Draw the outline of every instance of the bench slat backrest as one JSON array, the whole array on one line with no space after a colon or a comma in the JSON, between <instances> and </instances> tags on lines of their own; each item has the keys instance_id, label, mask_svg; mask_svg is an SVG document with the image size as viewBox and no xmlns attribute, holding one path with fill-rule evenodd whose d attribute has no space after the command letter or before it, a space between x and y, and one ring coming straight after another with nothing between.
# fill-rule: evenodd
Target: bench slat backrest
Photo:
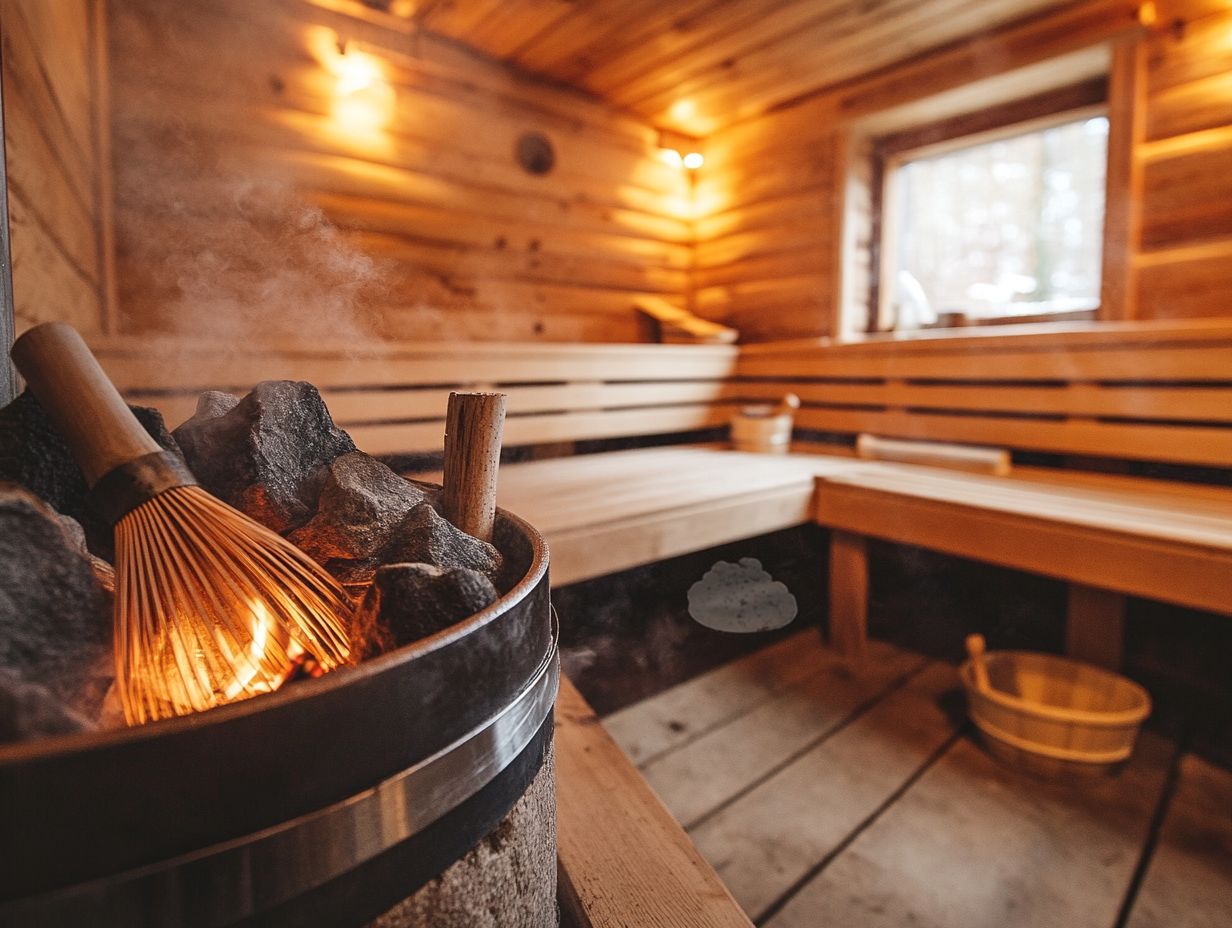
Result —
<instances>
[{"instance_id":1,"label":"bench slat backrest","mask_svg":"<svg viewBox=\"0 0 1232 928\"><path fill-rule=\"evenodd\" d=\"M745 349L736 378L744 395L774 397L793 389L804 402L796 420L797 428L844 434L871 433L899 438L996 445L1021 450L1222 467L1232 467L1232 324L1221 322L1033 326L959 336L876 339L838 345L821 341L782 343Z\"/></svg>"},{"instance_id":2,"label":"bench slat backrest","mask_svg":"<svg viewBox=\"0 0 1232 928\"><path fill-rule=\"evenodd\" d=\"M363 344L325 347L283 342L208 343L162 338L95 338L91 344L105 369L130 402L159 408L172 427L192 415L198 392L211 388L241 394L262 379L308 380L319 387L336 421L350 432L359 446L372 454L430 453L441 450L447 397L451 391L498 390L509 395L505 440L507 446L686 432L724 425L735 409L729 379L738 353L731 346L491 344L487 343Z\"/></svg>"}]
</instances>

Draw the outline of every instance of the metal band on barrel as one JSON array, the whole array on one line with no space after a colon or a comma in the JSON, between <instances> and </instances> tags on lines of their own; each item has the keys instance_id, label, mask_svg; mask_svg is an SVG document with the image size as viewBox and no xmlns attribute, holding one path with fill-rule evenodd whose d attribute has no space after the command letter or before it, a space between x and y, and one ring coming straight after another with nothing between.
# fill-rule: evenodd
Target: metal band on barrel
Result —
<instances>
[{"instance_id":1,"label":"metal band on barrel","mask_svg":"<svg viewBox=\"0 0 1232 928\"><path fill-rule=\"evenodd\" d=\"M174 452L160 451L144 455L110 470L99 479L91 489L89 499L92 508L112 526L131 511L161 493L177 487L197 485L197 481L182 458Z\"/></svg>"},{"instance_id":2,"label":"metal band on barrel","mask_svg":"<svg viewBox=\"0 0 1232 928\"><path fill-rule=\"evenodd\" d=\"M147 867L0 906L4 918L32 918L36 924L72 924L70 914L93 911L142 912L150 900L192 899L192 887L208 888L209 910L178 911L175 924L200 928L230 924L249 918L346 873L435 823L494 780L531 743L553 708L559 684L558 625L554 616L550 649L530 681L510 704L449 746L370 789L335 804L260 832ZM345 853L334 853L340 835L347 835ZM281 859L295 859L293 868L270 865ZM317 848L319 853L303 855L304 848Z\"/></svg>"}]
</instances>

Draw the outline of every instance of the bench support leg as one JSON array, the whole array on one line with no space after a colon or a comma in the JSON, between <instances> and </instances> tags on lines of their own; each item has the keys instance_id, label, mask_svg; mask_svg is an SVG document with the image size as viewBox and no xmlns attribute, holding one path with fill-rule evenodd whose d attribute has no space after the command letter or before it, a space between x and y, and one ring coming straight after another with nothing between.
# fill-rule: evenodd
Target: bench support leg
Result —
<instances>
[{"instance_id":1,"label":"bench support leg","mask_svg":"<svg viewBox=\"0 0 1232 928\"><path fill-rule=\"evenodd\" d=\"M1118 670L1122 663L1125 598L1122 594L1072 583L1068 589L1068 618L1066 632L1066 655L1112 670Z\"/></svg>"},{"instance_id":2,"label":"bench support leg","mask_svg":"<svg viewBox=\"0 0 1232 928\"><path fill-rule=\"evenodd\" d=\"M858 661L864 657L867 639L868 580L867 542L865 537L835 529L832 533L830 545L830 593L829 630L830 644L849 660Z\"/></svg>"}]
</instances>

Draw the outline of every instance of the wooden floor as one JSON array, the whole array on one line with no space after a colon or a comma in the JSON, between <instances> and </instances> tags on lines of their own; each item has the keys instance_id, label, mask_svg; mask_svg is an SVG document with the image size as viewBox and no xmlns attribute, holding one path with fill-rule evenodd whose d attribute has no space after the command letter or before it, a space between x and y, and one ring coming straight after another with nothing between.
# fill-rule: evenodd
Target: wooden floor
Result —
<instances>
[{"instance_id":1,"label":"wooden floor","mask_svg":"<svg viewBox=\"0 0 1232 928\"><path fill-rule=\"evenodd\" d=\"M1180 751L1172 741L1144 732L1132 761L1118 775L1078 784L1047 783L1010 770L987 756L968 731L954 667L874 641L867 672L852 676L809 630L607 717L604 722L756 923L774 928L917 926L924 928L1051 926L1074 928L1225 928L1232 925L1232 773Z\"/></svg>"}]
</instances>

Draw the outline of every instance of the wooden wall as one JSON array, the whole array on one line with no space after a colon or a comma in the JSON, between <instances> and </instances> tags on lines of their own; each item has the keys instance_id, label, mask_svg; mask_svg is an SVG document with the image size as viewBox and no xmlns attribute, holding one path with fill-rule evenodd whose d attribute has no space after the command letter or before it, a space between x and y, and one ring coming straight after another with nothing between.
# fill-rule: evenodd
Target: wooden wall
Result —
<instances>
[{"instance_id":1,"label":"wooden wall","mask_svg":"<svg viewBox=\"0 0 1232 928\"><path fill-rule=\"evenodd\" d=\"M684 304L693 254L687 177L657 159L656 133L645 124L576 92L537 82L400 20L343 0L109 0L116 181L120 330L218 334L237 328L256 333L361 337L586 341L634 341L647 337L632 306L638 294L656 294ZM350 132L335 114L337 40L378 60L397 97L390 123L377 131ZM529 130L544 132L556 147L557 167L545 177L527 174L513 161L516 139Z\"/></svg>"},{"instance_id":2,"label":"wooden wall","mask_svg":"<svg viewBox=\"0 0 1232 928\"><path fill-rule=\"evenodd\" d=\"M860 140L851 127L876 121L881 112L908 111L937 94L960 108L967 86L975 80L999 93L1000 82L1012 80L1028 89L1034 79L1049 80L1050 61L1072 60L1077 70L1086 59L1084 49L1140 42L1140 85L1119 88L1118 93L1136 93L1138 141L1130 143L1141 186L1134 199L1140 232L1126 243L1134 277L1130 312L1110 306L1109 316L1169 317L1232 314L1232 201L1226 194L1232 163L1232 8L1223 0L1163 0L1150 31L1135 23L1136 4L1106 0L1087 0L1054 13L928 55L719 132L706 141L706 163L698 183L696 307L699 314L738 327L745 342L835 334L840 280L834 271L842 260L847 286L867 293L867 241L841 242L844 206L857 214L868 209L866 192L859 182Z\"/></svg>"},{"instance_id":3,"label":"wooden wall","mask_svg":"<svg viewBox=\"0 0 1232 928\"><path fill-rule=\"evenodd\" d=\"M1232 5L1222 0L1169 0L1161 4L1162 28L1146 42L1144 66L1145 117L1138 149L1142 188L1141 244L1137 264L1137 316L1155 318L1232 315Z\"/></svg>"},{"instance_id":4,"label":"wooden wall","mask_svg":"<svg viewBox=\"0 0 1232 928\"><path fill-rule=\"evenodd\" d=\"M16 323L18 333L38 321L67 319L86 332L107 332L104 215L106 173L105 139L100 126L104 101L96 76L102 67L97 0L1 0L0 5L0 38L3 44L4 114Z\"/></svg>"}]
</instances>

